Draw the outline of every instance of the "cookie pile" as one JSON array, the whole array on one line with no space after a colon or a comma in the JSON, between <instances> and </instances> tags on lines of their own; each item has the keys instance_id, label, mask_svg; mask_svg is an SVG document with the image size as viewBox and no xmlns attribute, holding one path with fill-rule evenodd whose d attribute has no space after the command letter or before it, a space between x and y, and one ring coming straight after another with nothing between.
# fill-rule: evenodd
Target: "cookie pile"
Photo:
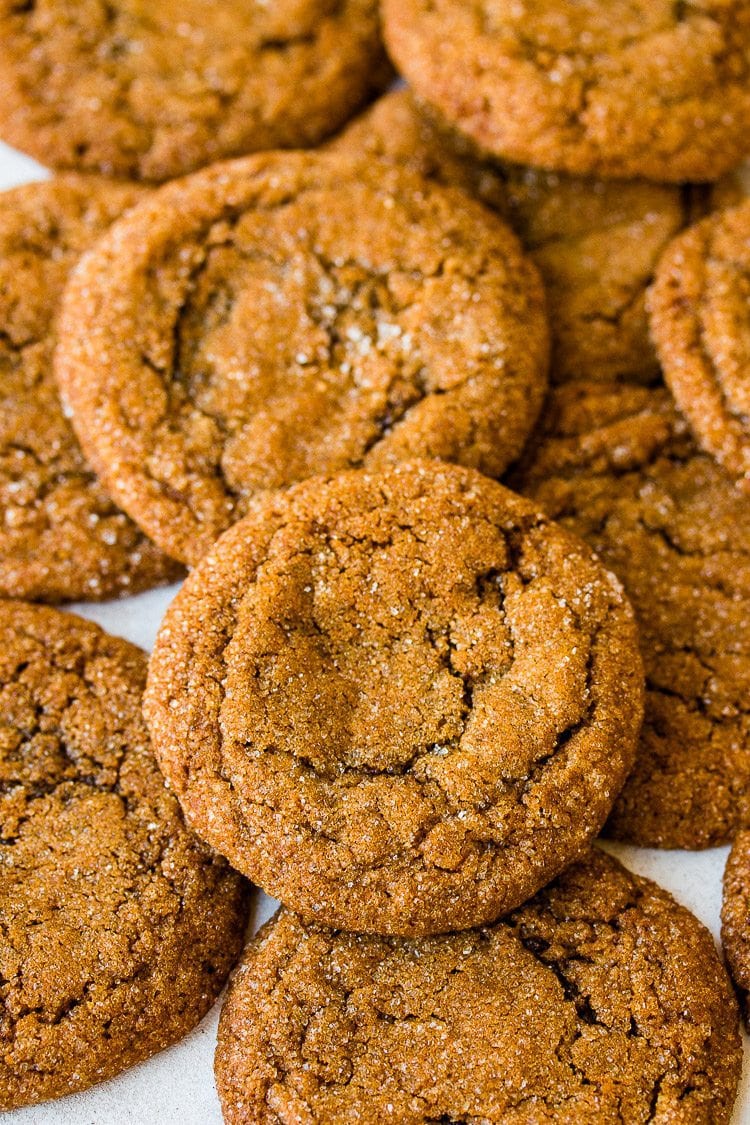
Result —
<instances>
[{"instance_id":1,"label":"cookie pile","mask_svg":"<svg viewBox=\"0 0 750 1125\"><path fill-rule=\"evenodd\" d=\"M54 178L0 195L0 945L0 1109L32 1104L103 1080L184 1036L212 1005L237 962L221 1014L215 1076L227 1122L729 1122L743 1062L736 1000L707 930L658 886L630 873L592 842L601 834L644 847L701 848L732 842L723 918L726 958L745 1006L750 986L750 519L750 213L739 171L750 123L750 9L724 1L382 0L163 3L0 3L0 135L59 170ZM113 598L172 580L191 569L163 619L152 657L47 603ZM245 943L249 881L283 903L273 920ZM381 30L391 59L410 85L393 88Z\"/></svg>"}]
</instances>

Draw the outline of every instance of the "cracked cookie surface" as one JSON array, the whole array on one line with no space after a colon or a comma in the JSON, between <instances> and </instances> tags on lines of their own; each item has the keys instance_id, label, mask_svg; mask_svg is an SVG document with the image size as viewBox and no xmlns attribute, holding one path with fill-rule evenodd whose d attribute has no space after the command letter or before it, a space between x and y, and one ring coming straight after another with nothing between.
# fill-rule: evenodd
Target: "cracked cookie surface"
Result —
<instances>
[{"instance_id":1,"label":"cracked cookie surface","mask_svg":"<svg viewBox=\"0 0 750 1125\"><path fill-rule=\"evenodd\" d=\"M221 1015L215 1070L225 1121L231 1125L342 1121L420 1125L430 1122L534 1123L563 1121L594 1125L672 1122L719 1125L729 1121L742 1065L737 1010L728 980L706 928L656 885L635 875L596 850L533 899L491 928L417 941L340 933L307 923L283 908L250 944L232 982Z\"/></svg>"},{"instance_id":2,"label":"cracked cookie surface","mask_svg":"<svg viewBox=\"0 0 750 1125\"><path fill-rule=\"evenodd\" d=\"M716 463L697 448L667 389L585 385L561 387L551 394L539 432L531 441L521 469L511 475L510 484L542 506L549 515L585 540L622 582L636 612L646 673L646 712L635 767L618 798L607 829L611 835L644 846L699 848L727 843L740 826L750 826L750 715L747 704L750 681L750 501Z\"/></svg>"},{"instance_id":3,"label":"cracked cookie surface","mask_svg":"<svg viewBox=\"0 0 750 1125\"><path fill-rule=\"evenodd\" d=\"M242 880L186 829L177 801L167 790L151 750L140 707L147 659L139 649L72 615L19 602L0 602L0 1059L0 1108L24 1105L77 1091L112 1075L176 1041L196 1025L214 1001L242 945L246 895Z\"/></svg>"},{"instance_id":4,"label":"cracked cookie surface","mask_svg":"<svg viewBox=\"0 0 750 1125\"><path fill-rule=\"evenodd\" d=\"M562 3L557 0L518 0L512 4L489 0L383 0L385 40L396 65L420 95L488 152L520 163L572 173L673 182L715 180L745 156L750 110L748 50L750 43L750 10L744 0L584 0Z\"/></svg>"},{"instance_id":5,"label":"cracked cookie surface","mask_svg":"<svg viewBox=\"0 0 750 1125\"><path fill-rule=\"evenodd\" d=\"M96 600L137 592L178 577L180 571L113 503L86 462L70 425L64 416L52 370L56 312L68 274L83 251L89 248L116 218L145 194L141 189L71 174L48 182L27 185L0 194L0 596L47 601Z\"/></svg>"},{"instance_id":6,"label":"cracked cookie surface","mask_svg":"<svg viewBox=\"0 0 750 1125\"><path fill-rule=\"evenodd\" d=\"M750 492L750 384L747 377L750 355L750 200L738 206L708 217L675 239L661 259L649 299L652 332L669 386L702 447L720 461L746 492Z\"/></svg>"},{"instance_id":7,"label":"cracked cookie surface","mask_svg":"<svg viewBox=\"0 0 750 1125\"><path fill-rule=\"evenodd\" d=\"M371 95L384 87L391 73L383 55L376 0L251 0L161 0L156 4L138 0L78 0L74 6L59 0L1 1L0 6L0 133L4 139L51 165L156 181L173 178L220 159L260 149L293 148L314 145L337 128Z\"/></svg>"},{"instance_id":8,"label":"cracked cookie surface","mask_svg":"<svg viewBox=\"0 0 750 1125\"><path fill-rule=\"evenodd\" d=\"M631 610L618 584L579 540L549 522L534 506L476 472L437 462L412 462L383 473L346 473L257 498L248 517L229 531L189 577L163 621L150 666L145 710L159 761L194 828L265 890L307 916L349 929L417 935L477 925L522 902L578 855L598 832L631 765L642 712L642 674Z\"/></svg>"},{"instance_id":9,"label":"cracked cookie surface","mask_svg":"<svg viewBox=\"0 0 750 1125\"><path fill-rule=\"evenodd\" d=\"M726 863L723 885L722 920L722 944L728 967L740 997L746 1023L750 1024L750 831L743 831L736 836Z\"/></svg>"},{"instance_id":10,"label":"cracked cookie surface","mask_svg":"<svg viewBox=\"0 0 750 1125\"><path fill-rule=\"evenodd\" d=\"M411 171L374 162L367 168L334 155L275 154L219 165L157 191L113 229L76 270L62 312L56 371L80 439L119 503L174 557L194 564L229 524L241 517L253 493L344 468L375 467L418 455L459 461L497 477L522 448L543 400L548 346L541 281L511 232L459 191L430 184Z\"/></svg>"},{"instance_id":11,"label":"cracked cookie surface","mask_svg":"<svg viewBox=\"0 0 750 1125\"><path fill-rule=\"evenodd\" d=\"M551 380L558 383L585 378L606 381L620 378L648 383L658 378L658 362L649 338L645 302L646 291L661 253L691 218L700 203L696 189L636 181L607 181L577 178L482 158L460 135L440 125L421 108L409 90L403 89L387 94L349 126L332 144L335 150L365 159L384 158L404 163L429 178L463 188L493 209L517 232L545 282L552 340Z\"/></svg>"}]
</instances>

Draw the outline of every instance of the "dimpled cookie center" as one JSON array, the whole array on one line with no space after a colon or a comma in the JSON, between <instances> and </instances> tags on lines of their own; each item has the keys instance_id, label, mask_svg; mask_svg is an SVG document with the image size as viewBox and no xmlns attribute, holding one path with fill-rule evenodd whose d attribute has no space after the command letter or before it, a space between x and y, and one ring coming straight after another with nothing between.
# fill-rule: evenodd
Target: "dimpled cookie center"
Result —
<instances>
[{"instance_id":1,"label":"dimpled cookie center","mask_svg":"<svg viewBox=\"0 0 750 1125\"><path fill-rule=\"evenodd\" d=\"M262 488L283 486L314 474L358 466L426 396L442 394L504 363L502 315L496 291L487 294L487 310L480 319L476 312L486 286L480 259L453 259L432 234L413 228L406 233L402 214L391 224L365 188L349 184L345 193L310 191L270 212L259 210L246 213L233 225L217 224L199 249L177 319L172 396L189 446L215 462L232 494L242 496Z\"/></svg>"},{"instance_id":2,"label":"dimpled cookie center","mask_svg":"<svg viewBox=\"0 0 750 1125\"><path fill-rule=\"evenodd\" d=\"M350 519L334 533L313 525L291 525L278 532L254 583L237 608L236 628L225 652L226 671L220 721L224 761L237 793L250 799L298 803L319 832L341 840L365 862L393 852L396 836L407 846L441 819L457 817L455 825L438 824L425 847L433 861L450 868L460 864L468 833L507 831L520 806L520 790L588 716L592 636L550 584L517 558L513 539L481 516L435 517L425 496L422 516L379 521L377 512ZM298 778L297 796L289 797L289 773ZM395 835L376 830L381 820L391 823Z\"/></svg>"}]
</instances>

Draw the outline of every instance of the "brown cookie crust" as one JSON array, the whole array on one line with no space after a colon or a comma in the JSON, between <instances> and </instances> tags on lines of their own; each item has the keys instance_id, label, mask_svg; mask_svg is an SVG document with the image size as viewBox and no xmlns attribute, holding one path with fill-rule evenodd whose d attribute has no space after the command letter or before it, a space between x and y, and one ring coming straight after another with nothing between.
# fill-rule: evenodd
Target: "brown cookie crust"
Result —
<instances>
[{"instance_id":1,"label":"brown cookie crust","mask_svg":"<svg viewBox=\"0 0 750 1125\"><path fill-rule=\"evenodd\" d=\"M435 462L411 462L381 474L347 473L258 498L247 518L229 531L189 577L164 619L152 658L144 708L160 762L194 829L268 892L308 917L348 929L414 935L458 929L490 920L527 898L577 856L598 832L632 763L642 711L642 673L630 608L617 584L582 543L541 517L535 507L474 471Z\"/></svg>"},{"instance_id":2,"label":"brown cookie crust","mask_svg":"<svg viewBox=\"0 0 750 1125\"><path fill-rule=\"evenodd\" d=\"M177 577L180 571L112 502L85 461L68 421L64 417L52 371L56 311L66 279L75 262L122 212L144 196L142 189L70 174L48 182L27 185L0 194L0 597L19 597L52 602L109 598L146 589Z\"/></svg>"},{"instance_id":3,"label":"brown cookie crust","mask_svg":"<svg viewBox=\"0 0 750 1125\"><path fill-rule=\"evenodd\" d=\"M629 872L604 854L594 851L531 901L491 928L414 941L331 932L282 909L249 946L222 1009L215 1068L225 1121L230 1125L276 1125L290 1121L355 1121L368 1125L466 1121L526 1125L561 1121L593 1125L657 1121L719 1125L729 1121L740 1075L741 1053L736 1002L708 931L658 886Z\"/></svg>"},{"instance_id":4,"label":"brown cookie crust","mask_svg":"<svg viewBox=\"0 0 750 1125\"><path fill-rule=\"evenodd\" d=\"M219 992L242 944L246 895L242 880L187 831L176 800L167 790L153 756L140 708L147 661L141 650L76 617L23 603L1 602L0 607L0 995L0 1109L25 1105L77 1091L112 1075L178 1040L199 1022Z\"/></svg>"},{"instance_id":5,"label":"brown cookie crust","mask_svg":"<svg viewBox=\"0 0 750 1125\"><path fill-rule=\"evenodd\" d=\"M648 332L645 297L658 260L668 244L693 217L700 193L694 188L633 181L604 181L566 176L482 157L468 141L429 115L406 88L388 93L345 129L332 145L337 151L366 159L383 158L405 164L438 182L461 187L499 213L519 235L545 282L552 340L551 378L556 384L584 378L604 382L620 379L649 383L658 378L659 366Z\"/></svg>"},{"instance_id":6,"label":"brown cookie crust","mask_svg":"<svg viewBox=\"0 0 750 1125\"><path fill-rule=\"evenodd\" d=\"M750 492L750 400L747 377L750 355L750 200L738 206L708 217L674 240L661 260L649 298L652 332L669 386L702 447L721 462L743 489Z\"/></svg>"},{"instance_id":7,"label":"brown cookie crust","mask_svg":"<svg viewBox=\"0 0 750 1125\"><path fill-rule=\"evenodd\" d=\"M120 503L169 554L193 564L228 525L242 516L253 493L328 472L428 455L458 461L497 477L520 451L543 399L548 345L542 285L512 233L461 192L429 184L408 170L374 162L366 168L336 155L273 154L213 167L155 193L114 228L76 270L61 315L57 373L81 441Z\"/></svg>"},{"instance_id":8,"label":"brown cookie crust","mask_svg":"<svg viewBox=\"0 0 750 1125\"><path fill-rule=\"evenodd\" d=\"M579 175L650 179L658 182L713 181L734 166L746 153L750 106L748 59L750 43L750 8L740 0L588 0L584 3L530 0L499 4L488 0L383 0L384 32L390 55L418 94L489 153L517 162Z\"/></svg>"},{"instance_id":9,"label":"brown cookie crust","mask_svg":"<svg viewBox=\"0 0 750 1125\"><path fill-rule=\"evenodd\" d=\"M0 135L50 165L155 181L169 179L221 159L255 150L312 146L337 128L371 96L385 87L391 74L380 40L377 2L370 0L227 0L218 5L201 0L161 0L149 6L138 0L78 0L74 6L59 0L37 0L27 4L0 0Z\"/></svg>"},{"instance_id":10,"label":"brown cookie crust","mask_svg":"<svg viewBox=\"0 0 750 1125\"><path fill-rule=\"evenodd\" d=\"M550 397L541 427L511 485L532 498L554 519L585 540L621 580L636 612L646 673L646 714L635 767L617 801L606 832L641 846L704 848L728 842L740 826L750 826L750 714L746 705L750 688L750 501L712 459L697 449L667 390L582 384L557 389Z\"/></svg>"},{"instance_id":11,"label":"brown cookie crust","mask_svg":"<svg viewBox=\"0 0 750 1125\"><path fill-rule=\"evenodd\" d=\"M750 831L743 831L736 836L727 860L723 883L722 922L722 943L728 967L739 995L745 1020L750 1026Z\"/></svg>"}]
</instances>

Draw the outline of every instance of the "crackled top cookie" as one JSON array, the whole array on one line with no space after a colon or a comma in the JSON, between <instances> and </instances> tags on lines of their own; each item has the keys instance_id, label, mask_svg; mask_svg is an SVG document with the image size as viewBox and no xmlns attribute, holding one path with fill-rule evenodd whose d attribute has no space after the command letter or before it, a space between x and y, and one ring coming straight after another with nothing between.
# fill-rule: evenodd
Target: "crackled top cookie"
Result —
<instances>
[{"instance_id":1,"label":"crackled top cookie","mask_svg":"<svg viewBox=\"0 0 750 1125\"><path fill-rule=\"evenodd\" d=\"M246 519L229 531L191 575L165 617L152 658L145 707L159 761L195 829L268 892L308 916L346 929L415 934L459 929L490 920L528 898L582 851L599 830L630 767L641 716L641 669L631 611L618 584L580 541L542 517L533 505L473 471L437 462L411 462L384 473L345 473L258 498Z\"/></svg>"},{"instance_id":2,"label":"crackled top cookie","mask_svg":"<svg viewBox=\"0 0 750 1125\"><path fill-rule=\"evenodd\" d=\"M146 669L145 653L77 617L19 602L1 602L0 609L0 1039L0 1109L22 1106L83 1089L158 1051L186 1034L209 1009L241 948L245 915L244 882L189 832L155 762L140 708Z\"/></svg>"},{"instance_id":3,"label":"crackled top cookie","mask_svg":"<svg viewBox=\"0 0 750 1125\"><path fill-rule=\"evenodd\" d=\"M379 36L376 0L221 0L162 0L149 4L141 0L80 0L72 5L61 0L39 0L26 4L0 0L0 136L48 165L156 181L175 177L217 160L255 150L309 146L337 128L371 95L382 88L389 76Z\"/></svg>"},{"instance_id":4,"label":"crackled top cookie","mask_svg":"<svg viewBox=\"0 0 750 1125\"><path fill-rule=\"evenodd\" d=\"M52 181L28 185L0 194L0 596L52 601L103 599L141 590L177 576L178 568L115 506L84 459L72 429L63 414L52 370L56 310L70 269L113 220L144 194L138 189L69 174Z\"/></svg>"},{"instance_id":5,"label":"crackled top cookie","mask_svg":"<svg viewBox=\"0 0 750 1125\"><path fill-rule=\"evenodd\" d=\"M213 167L155 193L121 222L81 263L67 292L61 323L57 373L81 441L121 505L174 557L194 564L227 526L242 515L252 494L322 473L425 455L459 461L497 477L519 452L542 404L548 344L541 283L511 232L461 192L431 184L410 171L374 162L366 168L336 155L274 154Z\"/></svg>"},{"instance_id":6,"label":"crackled top cookie","mask_svg":"<svg viewBox=\"0 0 750 1125\"><path fill-rule=\"evenodd\" d=\"M750 295L750 200L705 219L674 240L661 260L649 299L652 331L666 379L702 447L718 459L746 491L750 491Z\"/></svg>"},{"instance_id":7,"label":"crackled top cookie","mask_svg":"<svg viewBox=\"0 0 750 1125\"><path fill-rule=\"evenodd\" d=\"M282 1122L360 1122L367 1125L470 1121L522 1125L567 1122L603 1125L654 1121L720 1125L729 1122L741 1068L737 1007L727 978L706 928L655 884L633 875L609 857L595 850L532 900L490 928L417 941L340 933L307 923L283 908L248 947L223 1006L215 1068L225 1121L231 1125L278 1125Z\"/></svg>"},{"instance_id":8,"label":"crackled top cookie","mask_svg":"<svg viewBox=\"0 0 750 1125\"><path fill-rule=\"evenodd\" d=\"M750 498L742 494L721 468L697 448L666 389L571 384L551 394L540 431L532 441L521 472L513 475L512 485L541 504L550 516L586 540L622 582L637 614L646 675L646 715L635 767L617 801L607 830L613 835L643 846L698 848L726 843L741 825L750 826L750 716L746 708L750 684Z\"/></svg>"},{"instance_id":9,"label":"crackled top cookie","mask_svg":"<svg viewBox=\"0 0 750 1125\"><path fill-rule=\"evenodd\" d=\"M742 831L734 840L725 870L723 886L722 921L722 943L728 966L740 996L745 1019L750 1021L750 831Z\"/></svg>"},{"instance_id":10,"label":"crackled top cookie","mask_svg":"<svg viewBox=\"0 0 750 1125\"><path fill-rule=\"evenodd\" d=\"M421 97L489 152L521 163L574 173L672 182L714 180L737 163L747 151L747 131L750 120L750 9L744 0L540 0L499 3L495 0L383 0L386 42L395 63Z\"/></svg>"},{"instance_id":11,"label":"crackled top cookie","mask_svg":"<svg viewBox=\"0 0 750 1125\"><path fill-rule=\"evenodd\" d=\"M541 272L546 286L553 347L550 377L557 383L584 378L606 381L621 378L647 383L658 377L658 363L648 335L645 295L660 254L701 205L697 189L635 181L606 181L578 178L480 158L464 138L430 118L406 88L389 93L348 127L335 141L336 150L369 159L384 158L410 165L431 179L461 187L500 213L517 232Z\"/></svg>"}]
</instances>

